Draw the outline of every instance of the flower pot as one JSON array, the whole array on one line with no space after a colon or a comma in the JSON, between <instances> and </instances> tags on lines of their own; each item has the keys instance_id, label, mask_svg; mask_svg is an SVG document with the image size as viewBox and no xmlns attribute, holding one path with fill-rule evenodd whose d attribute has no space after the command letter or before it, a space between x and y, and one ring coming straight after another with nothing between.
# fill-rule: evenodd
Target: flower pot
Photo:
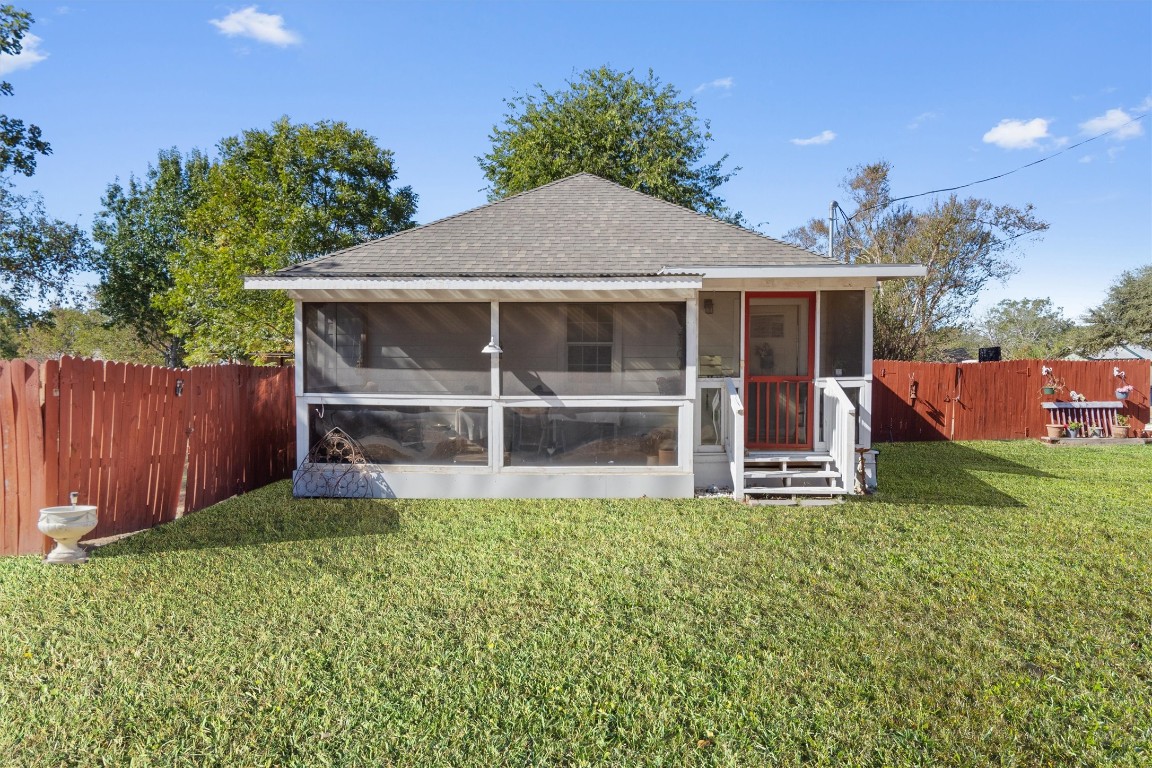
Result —
<instances>
[{"instance_id":1,"label":"flower pot","mask_svg":"<svg viewBox=\"0 0 1152 768\"><path fill-rule=\"evenodd\" d=\"M1130 427L1128 426L1113 425L1112 430L1112 436L1115 438L1127 439L1129 437Z\"/></svg>"},{"instance_id":2,"label":"flower pot","mask_svg":"<svg viewBox=\"0 0 1152 768\"><path fill-rule=\"evenodd\" d=\"M1077 438L1081 435L1079 433L1080 431L1076 429L1068 429L1068 438Z\"/></svg>"},{"instance_id":3,"label":"flower pot","mask_svg":"<svg viewBox=\"0 0 1152 768\"><path fill-rule=\"evenodd\" d=\"M1062 437L1064 433L1064 426L1060 424L1047 424L1046 427L1047 433L1047 437L1052 440L1056 440Z\"/></svg>"},{"instance_id":4,"label":"flower pot","mask_svg":"<svg viewBox=\"0 0 1152 768\"><path fill-rule=\"evenodd\" d=\"M1114 393L1117 400L1124 400L1128 399L1129 392L1124 390L1118 390Z\"/></svg>"},{"instance_id":5,"label":"flower pot","mask_svg":"<svg viewBox=\"0 0 1152 768\"><path fill-rule=\"evenodd\" d=\"M1052 386L1043 386L1042 391L1043 395L1054 395L1056 391L1056 388Z\"/></svg>"}]
</instances>

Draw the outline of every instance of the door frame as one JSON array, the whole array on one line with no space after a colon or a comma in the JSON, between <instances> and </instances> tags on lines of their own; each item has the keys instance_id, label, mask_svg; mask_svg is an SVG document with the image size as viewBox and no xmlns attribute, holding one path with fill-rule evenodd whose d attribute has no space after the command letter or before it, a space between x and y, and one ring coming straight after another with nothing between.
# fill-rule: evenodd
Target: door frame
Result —
<instances>
[{"instance_id":1,"label":"door frame","mask_svg":"<svg viewBox=\"0 0 1152 768\"><path fill-rule=\"evenodd\" d=\"M817 412L815 400L816 344L816 319L817 291L813 291L745 292L744 303L744 323L742 345L745 363L742 390L745 402L745 412L744 427L746 448L758 450L789 450L812 451L814 447L814 422ZM748 362L752 360L752 351L750 346L751 300L762 298L807 298L809 302L807 322L807 360L808 374L801 376L752 376ZM793 382L806 384L808 389L805 440L803 444L760 443L752 441L749 429L753 422L750 411L756 406L750 402L754 388L749 385L755 381L774 382Z\"/></svg>"}]
</instances>

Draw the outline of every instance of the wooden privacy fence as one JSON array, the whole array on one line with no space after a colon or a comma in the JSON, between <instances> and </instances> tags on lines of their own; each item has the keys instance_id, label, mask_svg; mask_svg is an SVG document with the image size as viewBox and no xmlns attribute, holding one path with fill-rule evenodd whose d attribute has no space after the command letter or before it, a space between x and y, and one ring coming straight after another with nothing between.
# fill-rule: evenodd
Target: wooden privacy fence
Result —
<instances>
[{"instance_id":1,"label":"wooden privacy fence","mask_svg":"<svg viewBox=\"0 0 1152 768\"><path fill-rule=\"evenodd\" d=\"M1041 403L1067 401L1072 390L1084 394L1088 401L1116 401L1115 389L1123 383L1112 376L1115 366L1124 371L1133 390L1118 412L1129 416L1133 430L1139 430L1149 423L1149 396L1152 383L1152 360L1096 361L1023 360L989 363L930 363L878 360L873 363L872 432L874 442L1039 438L1044 435L1050 416ZM1064 381L1066 390L1051 396L1042 394L1042 366L1052 367L1054 376Z\"/></svg>"},{"instance_id":2,"label":"wooden privacy fence","mask_svg":"<svg viewBox=\"0 0 1152 768\"><path fill-rule=\"evenodd\" d=\"M39 508L68 503L69 491L79 491L81 503L97 505L99 522L90 539L148 528L290 475L295 458L294 373L292 368L259 368L235 365L172 369L65 357L58 361L0 361L0 478L3 490L0 509L0 556L44 551L47 542L36 529Z\"/></svg>"}]
</instances>

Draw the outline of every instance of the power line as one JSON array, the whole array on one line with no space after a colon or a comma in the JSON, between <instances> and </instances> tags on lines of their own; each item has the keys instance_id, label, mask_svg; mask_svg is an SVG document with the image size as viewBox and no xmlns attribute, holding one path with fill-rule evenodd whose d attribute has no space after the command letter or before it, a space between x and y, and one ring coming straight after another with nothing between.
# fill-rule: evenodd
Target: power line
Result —
<instances>
[{"instance_id":1,"label":"power line","mask_svg":"<svg viewBox=\"0 0 1152 768\"><path fill-rule=\"evenodd\" d=\"M983 183L999 179L1044 162L1084 145L1109 135L1127 126L1142 120L1151 113L1146 112L1131 119L1125 123L1072 145L1064 148L1057 152L1003 173L986 178L953 187L943 188L896 198L865 208L860 209L846 220L850 221L858 215L875 209L889 206L896 202L946 192L955 191Z\"/></svg>"}]
</instances>

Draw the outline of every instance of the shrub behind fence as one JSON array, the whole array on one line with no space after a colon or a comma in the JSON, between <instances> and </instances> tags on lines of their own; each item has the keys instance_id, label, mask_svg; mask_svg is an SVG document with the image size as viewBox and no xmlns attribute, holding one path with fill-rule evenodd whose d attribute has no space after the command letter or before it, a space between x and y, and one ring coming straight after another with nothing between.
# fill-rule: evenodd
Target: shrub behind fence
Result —
<instances>
[{"instance_id":1,"label":"shrub behind fence","mask_svg":"<svg viewBox=\"0 0 1152 768\"><path fill-rule=\"evenodd\" d=\"M68 492L78 490L82 503L98 505L99 523L91 538L145 529L290 475L295 459L294 376L293 368L260 368L235 365L174 369L66 357L58 361L0 361L0 479L4 483L0 516L0 555L41 552L47 543L35 527L40 507L68 503Z\"/></svg>"}]
</instances>

